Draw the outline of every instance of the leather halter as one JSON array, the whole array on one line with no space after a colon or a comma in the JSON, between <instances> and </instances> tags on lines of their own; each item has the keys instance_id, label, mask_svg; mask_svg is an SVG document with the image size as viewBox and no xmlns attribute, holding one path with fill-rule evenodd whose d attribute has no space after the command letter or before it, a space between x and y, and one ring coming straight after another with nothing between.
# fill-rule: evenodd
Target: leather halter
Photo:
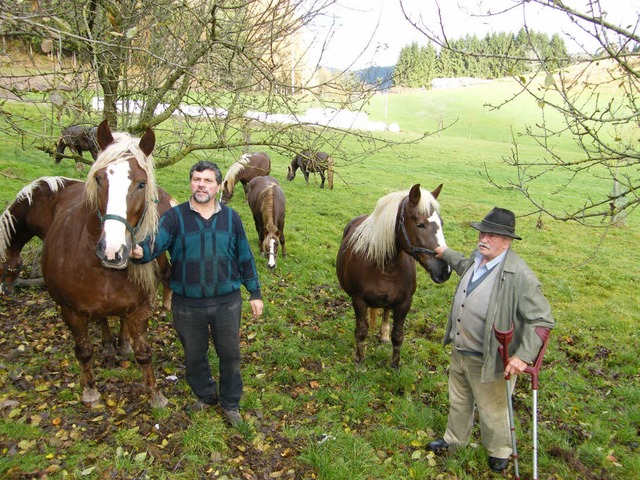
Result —
<instances>
[{"instance_id":1,"label":"leather halter","mask_svg":"<svg viewBox=\"0 0 640 480\"><path fill-rule=\"evenodd\" d=\"M127 230L131 235L133 239L138 231L147 211L148 203L145 202L144 208L141 216L138 222L135 227L132 227L127 220L127 219L119 215L111 214L102 215L99 209L97 211L98 217L103 227L105 220L115 220L120 222L124 224Z\"/></svg>"},{"instance_id":2,"label":"leather halter","mask_svg":"<svg viewBox=\"0 0 640 480\"><path fill-rule=\"evenodd\" d=\"M435 256L436 252L433 250L424 247L416 246L412 245L410 240L405 226L404 213L405 206L408 200L408 197L405 197L402 202L399 217L399 223L406 245L407 243L408 252L411 256L415 258L418 253L422 253Z\"/></svg>"}]
</instances>

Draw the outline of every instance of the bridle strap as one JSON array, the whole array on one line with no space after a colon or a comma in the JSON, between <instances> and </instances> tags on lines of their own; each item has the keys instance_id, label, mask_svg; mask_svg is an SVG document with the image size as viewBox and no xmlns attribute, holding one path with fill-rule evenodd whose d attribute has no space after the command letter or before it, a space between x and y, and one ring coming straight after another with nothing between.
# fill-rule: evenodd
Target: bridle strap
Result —
<instances>
[{"instance_id":1,"label":"bridle strap","mask_svg":"<svg viewBox=\"0 0 640 480\"><path fill-rule=\"evenodd\" d=\"M408 253L415 258L418 253L422 253L435 256L436 252L433 250L423 247L413 245L410 240L405 226L404 210L408 197L405 197L402 202L401 206L401 210L399 216L399 223L401 230L404 239L408 249Z\"/></svg>"},{"instance_id":2,"label":"bridle strap","mask_svg":"<svg viewBox=\"0 0 640 480\"><path fill-rule=\"evenodd\" d=\"M127 220L127 219L119 215L111 214L102 215L99 208L97 212L102 226L106 220L113 220L118 221L124 224L127 230L131 235L134 238L139 229L147 211L148 203L145 203L144 209L140 218L138 222L135 227L132 227Z\"/></svg>"}]
</instances>

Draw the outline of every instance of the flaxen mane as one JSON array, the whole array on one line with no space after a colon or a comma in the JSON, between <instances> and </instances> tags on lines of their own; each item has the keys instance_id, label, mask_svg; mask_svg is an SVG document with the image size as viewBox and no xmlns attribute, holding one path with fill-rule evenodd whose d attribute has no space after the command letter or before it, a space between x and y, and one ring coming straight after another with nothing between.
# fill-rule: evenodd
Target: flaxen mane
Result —
<instances>
[{"instance_id":1,"label":"flaxen mane","mask_svg":"<svg viewBox=\"0 0 640 480\"><path fill-rule=\"evenodd\" d=\"M225 176L223 183L225 189L229 194L233 191L236 183L236 179L239 172L245 169L250 162L250 158L247 154L243 154L238 160L231 165Z\"/></svg>"},{"instance_id":2,"label":"flaxen mane","mask_svg":"<svg viewBox=\"0 0 640 480\"><path fill-rule=\"evenodd\" d=\"M97 198L97 183L95 179L96 172L110 164L128 160L133 156L139 165L147 174L146 205L146 212L139 225L133 242L137 243L149 236L153 244L158 222L158 217L156 200L158 196L154 170L154 163L152 154L146 157L138 145L140 140L124 132L113 132L114 142L101 152L88 173L86 183L85 190L88 204L94 209L98 209ZM156 282L155 262L146 264L137 264L131 263L128 270L132 281L140 285L150 292L155 292Z\"/></svg>"},{"instance_id":3,"label":"flaxen mane","mask_svg":"<svg viewBox=\"0 0 640 480\"><path fill-rule=\"evenodd\" d=\"M368 260L376 264L379 268L383 269L386 261L396 255L395 235L396 221L399 207L402 202L409 194L409 190L391 193L379 199L374 210L354 231L349 241L349 246L353 248L354 253L360 254ZM421 198L417 209L428 215L439 211L439 204L428 191L421 189Z\"/></svg>"},{"instance_id":4,"label":"flaxen mane","mask_svg":"<svg viewBox=\"0 0 640 480\"><path fill-rule=\"evenodd\" d=\"M46 183L52 192L57 192L63 186L66 181L73 180L65 177L57 176L47 176L41 177L22 188L16 196L16 198L9 207L8 206L0 217L0 261L7 262L6 254L11 241L12 234L15 232L14 218L10 209L12 205L26 200L30 206L32 202L33 192L37 189L42 188L42 184Z\"/></svg>"}]
</instances>

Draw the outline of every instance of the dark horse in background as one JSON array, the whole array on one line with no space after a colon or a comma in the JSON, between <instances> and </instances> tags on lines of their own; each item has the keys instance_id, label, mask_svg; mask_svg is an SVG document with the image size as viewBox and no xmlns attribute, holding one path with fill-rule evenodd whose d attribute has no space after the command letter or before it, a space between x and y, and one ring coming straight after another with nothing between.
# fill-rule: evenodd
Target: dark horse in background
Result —
<instances>
[{"instance_id":1,"label":"dark horse in background","mask_svg":"<svg viewBox=\"0 0 640 480\"><path fill-rule=\"evenodd\" d=\"M442 189L440 184L432 193L422 190L417 183L409 191L393 192L380 199L371 215L361 215L351 220L344 229L343 238L337 255L336 270L340 285L351 298L356 320L355 335L356 344L355 359L358 364L364 359L365 343L369 326L367 319L368 313L373 327L377 309L385 309L381 329L381 340L389 342L389 314L393 311L393 328L391 334L393 348L391 367L398 368L400 359L400 351L404 338L404 322L411 305L416 286L416 260L427 270L435 283L446 282L452 271L444 261L435 257L434 247L445 244L437 197Z\"/></svg>"},{"instance_id":2,"label":"dark horse in background","mask_svg":"<svg viewBox=\"0 0 640 480\"><path fill-rule=\"evenodd\" d=\"M225 203L229 202L233 196L235 186L238 182L242 183L244 192L246 197L248 183L255 177L269 175L271 170L271 161L269 156L265 152L245 153L229 168L222 183L221 196L221 201Z\"/></svg>"},{"instance_id":3,"label":"dark horse in background","mask_svg":"<svg viewBox=\"0 0 640 480\"><path fill-rule=\"evenodd\" d=\"M67 147L74 153L82 157L85 151L90 153L94 161L97 159L100 149L96 136L97 131L97 127L87 127L79 125L73 125L63 129L61 136L57 144L55 158L55 163L60 163L63 157L64 152ZM76 160L76 170L82 170L83 166L82 162Z\"/></svg>"},{"instance_id":4,"label":"dark horse in background","mask_svg":"<svg viewBox=\"0 0 640 480\"><path fill-rule=\"evenodd\" d=\"M331 156L324 152L319 152L303 151L295 156L288 168L287 179L290 181L294 179L298 168L302 171L306 183L308 186L309 172L317 172L321 178L321 183L320 188L324 188L325 180L325 171L329 189L333 189L333 160Z\"/></svg>"},{"instance_id":5,"label":"dark horse in background","mask_svg":"<svg viewBox=\"0 0 640 480\"><path fill-rule=\"evenodd\" d=\"M70 207L57 213L46 235L42 256L42 271L49 294L59 306L63 320L72 333L75 343L75 354L81 366L80 383L83 390L82 401L91 405L100 399L91 367L93 345L89 335L89 323L99 321L110 316L120 317L132 344L135 358L142 371L142 380L152 406L165 406L168 402L157 387L152 367L152 354L147 338L148 321L152 313L157 280L153 265L148 266L131 264L129 257L132 245L157 232L158 215L156 201L158 196L151 153L155 144L155 135L149 128L139 140L124 133L112 134L106 119L98 126L97 137L102 151L88 173L83 195Z\"/></svg>"},{"instance_id":6,"label":"dark horse in background","mask_svg":"<svg viewBox=\"0 0 640 480\"><path fill-rule=\"evenodd\" d=\"M279 245L282 248L282 256L286 256L284 231L286 202L284 193L277 180L269 176L261 176L255 178L248 183L247 200L253 215L255 225L259 238L260 253L268 256L268 268L272 269L276 267L276 259Z\"/></svg>"}]
</instances>

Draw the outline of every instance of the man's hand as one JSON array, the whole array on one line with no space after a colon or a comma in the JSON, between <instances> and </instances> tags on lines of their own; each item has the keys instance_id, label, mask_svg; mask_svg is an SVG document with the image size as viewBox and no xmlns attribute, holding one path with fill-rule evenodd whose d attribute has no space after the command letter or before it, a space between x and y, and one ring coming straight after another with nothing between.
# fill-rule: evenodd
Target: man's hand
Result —
<instances>
[{"instance_id":1,"label":"man's hand","mask_svg":"<svg viewBox=\"0 0 640 480\"><path fill-rule=\"evenodd\" d=\"M436 258L441 258L444 251L447 250L448 247L445 245L440 245L436 247L435 247L434 251L436 252Z\"/></svg>"},{"instance_id":2,"label":"man's hand","mask_svg":"<svg viewBox=\"0 0 640 480\"><path fill-rule=\"evenodd\" d=\"M505 369L504 373L505 377L508 375L515 375L523 373L526 368L528 364L517 357L514 356L509 358L509 361Z\"/></svg>"},{"instance_id":3,"label":"man's hand","mask_svg":"<svg viewBox=\"0 0 640 480\"><path fill-rule=\"evenodd\" d=\"M260 299L253 299L255 300L250 300L250 305L252 310L253 316L254 320L255 319L261 316L263 312L263 301Z\"/></svg>"},{"instance_id":4,"label":"man's hand","mask_svg":"<svg viewBox=\"0 0 640 480\"><path fill-rule=\"evenodd\" d=\"M140 245L136 244L131 250L130 255L130 257L134 259L138 259L142 258L144 253L142 248Z\"/></svg>"}]
</instances>

